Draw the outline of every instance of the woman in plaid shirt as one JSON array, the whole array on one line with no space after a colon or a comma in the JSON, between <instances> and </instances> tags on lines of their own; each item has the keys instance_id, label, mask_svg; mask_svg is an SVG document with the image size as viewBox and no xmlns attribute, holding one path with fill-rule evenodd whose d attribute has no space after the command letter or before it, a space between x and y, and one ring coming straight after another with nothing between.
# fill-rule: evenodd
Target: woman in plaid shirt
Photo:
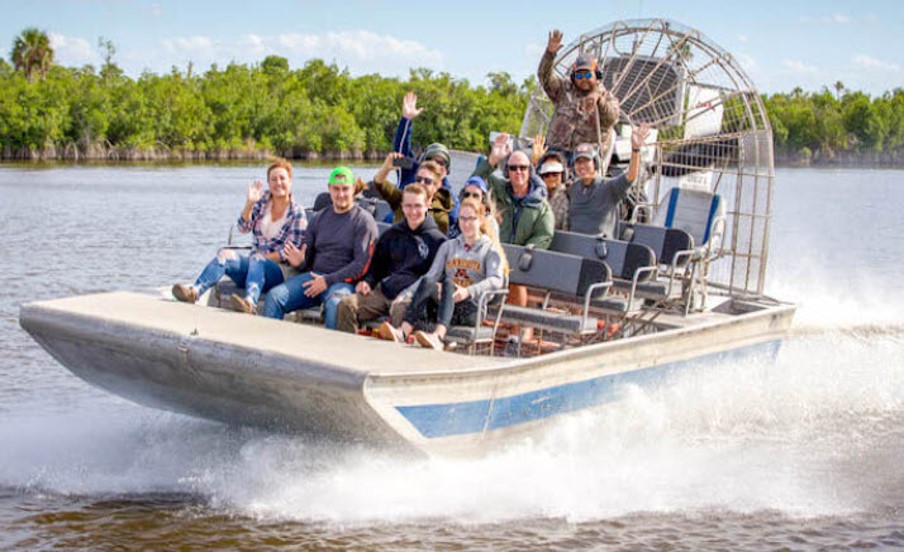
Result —
<instances>
[{"instance_id":1,"label":"woman in plaid shirt","mask_svg":"<svg viewBox=\"0 0 904 552\"><path fill-rule=\"evenodd\" d=\"M284 159L277 159L267 169L268 191L264 191L263 183L257 180L249 186L244 207L238 220L238 226L241 233L253 232L253 246L250 254L243 255L233 249L222 248L192 285L177 284L172 287L173 296L181 302L195 303L201 295L226 275L238 285L246 288L244 297L234 294L230 297L236 309L254 313L260 294L285 281L288 266L285 250L286 243L291 243L297 248L301 248L307 223L304 209L296 204L291 193L292 165Z\"/></svg>"}]
</instances>

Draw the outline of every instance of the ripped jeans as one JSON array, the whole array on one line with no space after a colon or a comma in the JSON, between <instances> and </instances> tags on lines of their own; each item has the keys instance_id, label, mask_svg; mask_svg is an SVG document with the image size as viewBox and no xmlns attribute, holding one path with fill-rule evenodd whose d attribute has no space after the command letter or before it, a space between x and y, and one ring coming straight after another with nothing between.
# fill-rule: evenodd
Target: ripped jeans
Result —
<instances>
[{"instance_id":1,"label":"ripped jeans","mask_svg":"<svg viewBox=\"0 0 904 552\"><path fill-rule=\"evenodd\" d=\"M245 298L252 304L257 304L261 294L283 282L283 273L278 263L268 259L259 253L253 253L249 255L243 255L234 250L224 248L219 251L217 255L204 269L194 284L199 296L217 283L225 274L238 286L245 288Z\"/></svg>"}]
</instances>

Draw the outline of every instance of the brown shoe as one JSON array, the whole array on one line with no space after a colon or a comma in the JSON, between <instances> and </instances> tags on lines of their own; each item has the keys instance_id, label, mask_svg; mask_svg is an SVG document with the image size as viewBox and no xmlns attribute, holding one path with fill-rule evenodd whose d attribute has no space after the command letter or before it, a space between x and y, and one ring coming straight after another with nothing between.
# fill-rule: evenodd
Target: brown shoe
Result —
<instances>
[{"instance_id":1,"label":"brown shoe","mask_svg":"<svg viewBox=\"0 0 904 552\"><path fill-rule=\"evenodd\" d=\"M243 297L239 295L235 294L230 294L230 301L232 306L236 311L243 312L249 314L255 314L255 306L250 301Z\"/></svg>"},{"instance_id":2,"label":"brown shoe","mask_svg":"<svg viewBox=\"0 0 904 552\"><path fill-rule=\"evenodd\" d=\"M172 288L172 294L178 301L192 304L196 303L198 296L197 290L192 286L181 284L175 284Z\"/></svg>"},{"instance_id":3,"label":"brown shoe","mask_svg":"<svg viewBox=\"0 0 904 552\"><path fill-rule=\"evenodd\" d=\"M401 330L392 326L390 322L384 321L377 329L375 333L381 339L401 343L405 342L404 334Z\"/></svg>"},{"instance_id":4,"label":"brown shoe","mask_svg":"<svg viewBox=\"0 0 904 552\"><path fill-rule=\"evenodd\" d=\"M417 331L415 334L415 338L422 347L442 351L444 350L444 346L443 342L439 337L439 336L433 333L429 333L422 331Z\"/></svg>"}]
</instances>

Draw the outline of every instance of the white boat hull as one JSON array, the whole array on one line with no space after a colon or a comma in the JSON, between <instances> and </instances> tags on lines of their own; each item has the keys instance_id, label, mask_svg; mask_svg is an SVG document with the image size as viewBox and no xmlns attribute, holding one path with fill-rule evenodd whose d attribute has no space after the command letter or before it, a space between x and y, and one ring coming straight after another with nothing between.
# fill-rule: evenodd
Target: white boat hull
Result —
<instances>
[{"instance_id":1,"label":"white boat hull","mask_svg":"<svg viewBox=\"0 0 904 552\"><path fill-rule=\"evenodd\" d=\"M775 354L794 314L794 306L739 303L722 313L710 312L675 320L675 327L644 335L566 350L529 359L513 359L444 353L359 337L312 326L269 320L214 308L182 304L151 294L117 292L24 304L19 323L62 364L85 381L140 404L235 424L256 425L384 446L412 447L429 453L450 454L484 453L513 440L542 431L549 421L569 413L602 406L617 399L623 384L654 385L683 367L732 355Z\"/></svg>"}]
</instances>

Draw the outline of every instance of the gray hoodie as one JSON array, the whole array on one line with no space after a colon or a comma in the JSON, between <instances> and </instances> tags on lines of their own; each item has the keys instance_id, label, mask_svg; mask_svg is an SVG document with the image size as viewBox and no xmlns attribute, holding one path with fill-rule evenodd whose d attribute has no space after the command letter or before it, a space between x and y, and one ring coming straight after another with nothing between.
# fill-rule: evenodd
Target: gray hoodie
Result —
<instances>
[{"instance_id":1,"label":"gray hoodie","mask_svg":"<svg viewBox=\"0 0 904 552\"><path fill-rule=\"evenodd\" d=\"M483 234L471 248L467 247L463 236L459 236L443 243L440 247L429 271L425 276L441 282L447 275L459 286L467 288L474 302L484 291L500 289L504 286L504 277L501 259L491 239Z\"/></svg>"}]
</instances>

